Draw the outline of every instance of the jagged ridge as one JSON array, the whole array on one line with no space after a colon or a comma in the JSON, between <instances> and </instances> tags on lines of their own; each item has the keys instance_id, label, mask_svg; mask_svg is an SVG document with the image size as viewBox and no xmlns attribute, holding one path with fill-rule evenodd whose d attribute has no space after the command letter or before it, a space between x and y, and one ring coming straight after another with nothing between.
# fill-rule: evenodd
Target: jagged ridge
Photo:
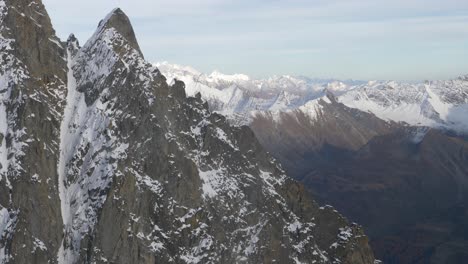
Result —
<instances>
[{"instance_id":1,"label":"jagged ridge","mask_svg":"<svg viewBox=\"0 0 468 264\"><path fill-rule=\"evenodd\" d=\"M426 126L454 131L460 134L468 134L468 121L465 117L468 113L468 83L464 77L453 80L416 83L402 83L391 81L372 81L368 82L325 80L311 80L306 78L286 76L277 76L262 80L255 80L246 76L242 78L220 74L206 75L191 68L165 63L156 63L170 80L176 78L186 82L188 95L193 95L199 91L204 99L208 102L212 110L227 116L233 124L242 125L247 125L252 122L252 114L257 115L258 111L277 116L279 112L286 112L297 109L306 108L309 103L325 96L328 91L334 94L340 102L349 107L372 113L381 119L388 121L399 122L414 126Z\"/></svg>"}]
</instances>

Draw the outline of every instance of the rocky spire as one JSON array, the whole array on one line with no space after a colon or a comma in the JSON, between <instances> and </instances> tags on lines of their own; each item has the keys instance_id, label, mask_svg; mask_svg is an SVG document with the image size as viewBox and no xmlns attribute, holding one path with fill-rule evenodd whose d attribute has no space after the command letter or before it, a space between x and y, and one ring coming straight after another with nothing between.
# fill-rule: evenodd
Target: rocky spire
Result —
<instances>
[{"instance_id":1,"label":"rocky spire","mask_svg":"<svg viewBox=\"0 0 468 264\"><path fill-rule=\"evenodd\" d=\"M64 45L56 36L50 20L41 0L0 0L0 164L0 263L47 263L55 258L61 240L63 227L60 212L60 201L56 185L57 177L57 162L59 150L57 144L65 87L67 81L65 53Z\"/></svg>"},{"instance_id":2,"label":"rocky spire","mask_svg":"<svg viewBox=\"0 0 468 264\"><path fill-rule=\"evenodd\" d=\"M99 23L99 27L98 32L103 30L112 28L114 29L127 40L129 45L140 53L141 56L143 56L138 43L132 26L130 21L128 17L120 8L117 8L112 11Z\"/></svg>"},{"instance_id":3,"label":"rocky spire","mask_svg":"<svg viewBox=\"0 0 468 264\"><path fill-rule=\"evenodd\" d=\"M67 40L67 48L70 53L71 51L71 56L75 56L78 51L80 48L79 42L77 38L76 38L74 34L70 34Z\"/></svg>"},{"instance_id":4,"label":"rocky spire","mask_svg":"<svg viewBox=\"0 0 468 264\"><path fill-rule=\"evenodd\" d=\"M7 10L2 22L4 29L1 35L14 40L14 48L19 58L27 67L29 71L34 77L42 79L46 83L50 82L54 76L49 76L50 69L59 73L58 77L62 79L66 78L65 74L61 70L65 64L62 58L66 56L64 46L56 35L46 9L40 0L4 0L2 9Z\"/></svg>"}]
</instances>

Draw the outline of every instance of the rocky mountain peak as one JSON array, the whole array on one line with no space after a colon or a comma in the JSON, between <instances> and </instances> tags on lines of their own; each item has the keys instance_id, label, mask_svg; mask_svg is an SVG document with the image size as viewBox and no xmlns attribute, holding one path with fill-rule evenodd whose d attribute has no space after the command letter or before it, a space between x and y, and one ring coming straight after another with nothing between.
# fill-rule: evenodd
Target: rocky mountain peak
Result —
<instances>
[{"instance_id":1,"label":"rocky mountain peak","mask_svg":"<svg viewBox=\"0 0 468 264\"><path fill-rule=\"evenodd\" d=\"M17 12L7 7L7 23L0 23L15 29L7 36L13 43L8 51L0 49L0 58L6 56L16 63L1 60L0 71L0 178L0 263L274 263L373 263L373 254L360 227L350 223L331 208L318 206L305 192L303 187L286 176L280 166L259 144L252 131L246 127L231 127L223 116L210 112L207 105L200 98L186 97L184 83L177 81L169 86L157 68L144 60L128 18L120 9L115 9L100 24L95 34L81 48L72 34L65 45L57 39L45 10L40 9L44 23L22 11ZM23 9L32 8L34 1L18 0ZM20 69L16 60L23 60L27 71ZM19 81L9 77L18 75L23 78Z\"/></svg>"},{"instance_id":2,"label":"rocky mountain peak","mask_svg":"<svg viewBox=\"0 0 468 264\"><path fill-rule=\"evenodd\" d=\"M74 34L70 34L67 40L67 48L70 53L71 56L74 57L80 48L79 42L77 38L76 38Z\"/></svg>"},{"instance_id":3,"label":"rocky mountain peak","mask_svg":"<svg viewBox=\"0 0 468 264\"><path fill-rule=\"evenodd\" d=\"M78 43L78 40L74 34L72 34L74 33L70 34L67 40L67 42L68 44L73 43Z\"/></svg>"},{"instance_id":4,"label":"rocky mountain peak","mask_svg":"<svg viewBox=\"0 0 468 264\"><path fill-rule=\"evenodd\" d=\"M0 35L7 39L14 40L10 42L12 48L16 50L17 56L25 65L34 77L40 79L45 83L50 83L55 76L50 76L46 73L48 68L53 68L59 72L57 76L61 79L65 79L64 73L57 70L65 64L63 59L65 52L63 45L55 34L51 21L44 6L40 0L4 0L0 2L0 20L2 24L0 27Z\"/></svg>"},{"instance_id":5,"label":"rocky mountain peak","mask_svg":"<svg viewBox=\"0 0 468 264\"><path fill-rule=\"evenodd\" d=\"M117 31L121 36L127 40L129 45L136 50L137 50L140 55L143 56L136 38L134 30L128 17L120 8L116 8L109 13L99 24L99 31L103 31L107 29L113 29Z\"/></svg>"}]
</instances>

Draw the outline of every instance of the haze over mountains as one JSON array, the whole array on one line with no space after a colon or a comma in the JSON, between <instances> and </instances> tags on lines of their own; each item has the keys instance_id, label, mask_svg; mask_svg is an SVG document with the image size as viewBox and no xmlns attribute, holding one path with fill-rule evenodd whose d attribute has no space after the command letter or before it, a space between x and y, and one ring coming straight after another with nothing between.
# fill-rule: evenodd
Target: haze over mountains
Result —
<instances>
[{"instance_id":1,"label":"haze over mountains","mask_svg":"<svg viewBox=\"0 0 468 264\"><path fill-rule=\"evenodd\" d=\"M462 77L447 81L430 81L409 84L390 81L377 81L352 83L329 80L312 80L287 76L278 76L263 80L253 80L244 75L203 74L189 68L160 62L158 66L166 76L182 80L187 83L186 92L193 95L199 92L213 110L226 115L232 124L250 126L263 146L281 162L287 172L306 186L321 203L334 205L352 220L363 224L370 236L376 255L386 263L462 263L467 257L468 211L467 207L468 179L468 77Z\"/></svg>"}]
</instances>

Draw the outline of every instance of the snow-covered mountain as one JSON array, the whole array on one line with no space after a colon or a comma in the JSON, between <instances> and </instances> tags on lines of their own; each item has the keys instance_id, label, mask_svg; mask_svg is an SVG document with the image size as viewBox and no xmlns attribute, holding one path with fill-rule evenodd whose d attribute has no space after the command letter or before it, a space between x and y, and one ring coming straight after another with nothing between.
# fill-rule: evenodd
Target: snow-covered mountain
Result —
<instances>
[{"instance_id":1,"label":"snow-covered mountain","mask_svg":"<svg viewBox=\"0 0 468 264\"><path fill-rule=\"evenodd\" d=\"M231 126L222 115L212 113L200 97L187 97L184 83L177 81L168 86L165 78L158 69L144 59L128 17L119 9L114 10L100 22L93 36L82 47L72 34L65 43L57 38L42 0L0 0L0 264L53 263L65 264L86 263L347 263L371 264L375 261L367 239L359 225L349 222L330 206L321 207L308 195L303 186L287 176L279 164L265 151L249 128ZM249 81L243 76L227 76L212 74L210 81L223 85L228 81Z\"/></svg>"},{"instance_id":2,"label":"snow-covered mountain","mask_svg":"<svg viewBox=\"0 0 468 264\"><path fill-rule=\"evenodd\" d=\"M297 78L290 76L276 76L262 80L256 80L242 74L228 75L222 74L216 71L210 74L204 74L190 67L175 65L164 62L154 64L168 79L169 84L175 79L183 81L186 85L186 91L188 96L193 96L197 93L200 93L203 99L207 101L211 109L226 116L236 124L241 125L249 124L253 111L284 111L290 109L295 109L305 104L309 101L320 97L324 95L323 82L317 80L313 81L303 78Z\"/></svg>"},{"instance_id":3,"label":"snow-covered mountain","mask_svg":"<svg viewBox=\"0 0 468 264\"><path fill-rule=\"evenodd\" d=\"M257 80L242 74L226 75L215 72L209 75L199 72L193 68L170 64L166 62L155 64L170 80L177 79L185 81L187 94L192 96L199 92L213 110L225 115L236 124L249 124L252 116L268 112L275 115L297 109L301 110L314 116L318 113L311 113L311 106L328 93L333 94L338 101L349 107L372 113L383 120L406 123L415 126L427 126L447 129L462 133L468 133L468 77L461 77L455 80L443 81L430 81L419 83L404 83L392 81L371 81L367 82L353 81L323 80L313 80L305 78L288 76L275 76L267 79Z\"/></svg>"},{"instance_id":4,"label":"snow-covered mountain","mask_svg":"<svg viewBox=\"0 0 468 264\"><path fill-rule=\"evenodd\" d=\"M338 97L338 100L349 107L372 113L381 119L402 122L415 126L424 126L449 129L464 134L468 133L468 77L461 77L457 79L446 81L429 81L422 83L413 84L401 83L391 81L383 82L370 82L365 85L350 87L348 91Z\"/></svg>"}]
</instances>

